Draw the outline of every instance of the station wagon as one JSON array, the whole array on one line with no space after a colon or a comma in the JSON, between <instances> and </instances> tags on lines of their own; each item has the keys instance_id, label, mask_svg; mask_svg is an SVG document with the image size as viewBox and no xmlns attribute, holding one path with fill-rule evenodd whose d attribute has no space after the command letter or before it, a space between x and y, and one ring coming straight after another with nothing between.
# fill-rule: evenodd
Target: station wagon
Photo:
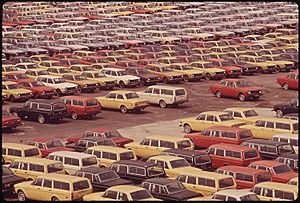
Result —
<instances>
[{"instance_id":1,"label":"station wagon","mask_svg":"<svg viewBox=\"0 0 300 203\"><path fill-rule=\"evenodd\" d=\"M41 157L41 153L37 146L31 146L23 144L15 143L2 143L2 156L4 159L5 164L9 164L13 162L15 160L19 158L32 157Z\"/></svg>"},{"instance_id":2,"label":"station wagon","mask_svg":"<svg viewBox=\"0 0 300 203\"><path fill-rule=\"evenodd\" d=\"M227 190L222 190L215 193L212 198L216 200L225 201L260 201L259 197L254 193L246 190L229 189Z\"/></svg>"},{"instance_id":3,"label":"station wagon","mask_svg":"<svg viewBox=\"0 0 300 203\"><path fill-rule=\"evenodd\" d=\"M280 156L276 158L275 161L281 162L286 164L293 170L298 173L299 163L298 159L298 155L296 154L281 154L283 155L278 155Z\"/></svg>"}]
</instances>

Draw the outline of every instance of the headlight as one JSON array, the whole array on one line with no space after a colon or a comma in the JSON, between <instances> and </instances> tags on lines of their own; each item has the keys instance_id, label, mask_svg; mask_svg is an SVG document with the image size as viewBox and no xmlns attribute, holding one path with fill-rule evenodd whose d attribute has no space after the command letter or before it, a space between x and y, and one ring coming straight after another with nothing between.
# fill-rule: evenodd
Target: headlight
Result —
<instances>
[{"instance_id":1,"label":"headlight","mask_svg":"<svg viewBox=\"0 0 300 203\"><path fill-rule=\"evenodd\" d=\"M170 79L173 79L173 76L171 76Z\"/></svg>"},{"instance_id":2,"label":"headlight","mask_svg":"<svg viewBox=\"0 0 300 203\"><path fill-rule=\"evenodd\" d=\"M262 93L261 89L259 92L260 93Z\"/></svg>"},{"instance_id":3,"label":"headlight","mask_svg":"<svg viewBox=\"0 0 300 203\"><path fill-rule=\"evenodd\" d=\"M85 85L85 87L88 87L88 85Z\"/></svg>"},{"instance_id":4,"label":"headlight","mask_svg":"<svg viewBox=\"0 0 300 203\"><path fill-rule=\"evenodd\" d=\"M249 94L251 94L250 90L248 93Z\"/></svg>"},{"instance_id":5,"label":"headlight","mask_svg":"<svg viewBox=\"0 0 300 203\"><path fill-rule=\"evenodd\" d=\"M44 95L45 95L45 94L44 90L41 94Z\"/></svg>"},{"instance_id":6,"label":"headlight","mask_svg":"<svg viewBox=\"0 0 300 203\"><path fill-rule=\"evenodd\" d=\"M233 73L232 69L230 72L231 73Z\"/></svg>"}]
</instances>

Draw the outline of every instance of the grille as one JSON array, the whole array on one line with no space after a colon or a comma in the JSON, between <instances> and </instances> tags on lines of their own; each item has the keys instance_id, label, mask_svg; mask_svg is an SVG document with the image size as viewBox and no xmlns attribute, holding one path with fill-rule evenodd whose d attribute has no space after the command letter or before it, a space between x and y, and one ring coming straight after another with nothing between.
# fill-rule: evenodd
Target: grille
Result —
<instances>
[{"instance_id":1,"label":"grille","mask_svg":"<svg viewBox=\"0 0 300 203\"><path fill-rule=\"evenodd\" d=\"M55 92L51 90L50 90L44 92L47 94L50 94Z\"/></svg>"},{"instance_id":2,"label":"grille","mask_svg":"<svg viewBox=\"0 0 300 203\"><path fill-rule=\"evenodd\" d=\"M268 66L268 69L275 69L276 66Z\"/></svg>"},{"instance_id":3,"label":"grille","mask_svg":"<svg viewBox=\"0 0 300 203\"><path fill-rule=\"evenodd\" d=\"M286 63L285 68L291 68L289 69L293 68L293 65L289 64L287 64Z\"/></svg>"},{"instance_id":4,"label":"grille","mask_svg":"<svg viewBox=\"0 0 300 203\"><path fill-rule=\"evenodd\" d=\"M105 82L106 85L114 85L116 83L113 81L108 81L110 82Z\"/></svg>"},{"instance_id":5,"label":"grille","mask_svg":"<svg viewBox=\"0 0 300 203\"><path fill-rule=\"evenodd\" d=\"M130 83L137 83L138 81L138 79L133 79L135 80L129 80Z\"/></svg>"},{"instance_id":6,"label":"grille","mask_svg":"<svg viewBox=\"0 0 300 203\"><path fill-rule=\"evenodd\" d=\"M252 94L259 94L259 90L255 90L257 91L251 91Z\"/></svg>"},{"instance_id":7,"label":"grille","mask_svg":"<svg viewBox=\"0 0 300 203\"><path fill-rule=\"evenodd\" d=\"M224 73L222 72L216 72L217 75L224 75Z\"/></svg>"},{"instance_id":8,"label":"grille","mask_svg":"<svg viewBox=\"0 0 300 203\"><path fill-rule=\"evenodd\" d=\"M76 87L69 87L65 89L67 89L67 91L75 91L76 89Z\"/></svg>"},{"instance_id":9,"label":"grille","mask_svg":"<svg viewBox=\"0 0 300 203\"><path fill-rule=\"evenodd\" d=\"M96 84L87 84L87 87L96 87Z\"/></svg>"},{"instance_id":10,"label":"grille","mask_svg":"<svg viewBox=\"0 0 300 203\"><path fill-rule=\"evenodd\" d=\"M25 97L30 96L30 93L24 93L20 94L21 97Z\"/></svg>"}]
</instances>

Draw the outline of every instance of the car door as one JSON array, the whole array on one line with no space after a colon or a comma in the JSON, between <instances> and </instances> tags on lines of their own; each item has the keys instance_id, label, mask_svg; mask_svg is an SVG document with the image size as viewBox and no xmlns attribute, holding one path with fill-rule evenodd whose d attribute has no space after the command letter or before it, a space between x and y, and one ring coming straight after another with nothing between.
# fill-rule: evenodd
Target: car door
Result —
<instances>
[{"instance_id":1,"label":"car door","mask_svg":"<svg viewBox=\"0 0 300 203\"><path fill-rule=\"evenodd\" d=\"M37 193L41 195L40 196L39 200L44 201L50 201L53 194L52 187L53 181L51 180L44 179L42 187L39 188L41 189L37 189Z\"/></svg>"},{"instance_id":2,"label":"car door","mask_svg":"<svg viewBox=\"0 0 300 203\"><path fill-rule=\"evenodd\" d=\"M286 106L286 112L285 110L286 114L291 113L297 113L298 111L298 99L293 99L290 103L290 104Z\"/></svg>"},{"instance_id":3,"label":"car door","mask_svg":"<svg viewBox=\"0 0 300 203\"><path fill-rule=\"evenodd\" d=\"M275 134L276 134L275 127L275 122L268 121L267 120L266 125L264 132L265 139L269 139L270 138Z\"/></svg>"},{"instance_id":4,"label":"car door","mask_svg":"<svg viewBox=\"0 0 300 203\"><path fill-rule=\"evenodd\" d=\"M41 191L42 187L42 186L44 179L40 178L36 178L33 182L32 184L27 187L27 197L30 197L30 199L35 200L41 200L41 193L44 197L45 196L44 192Z\"/></svg>"},{"instance_id":5,"label":"car door","mask_svg":"<svg viewBox=\"0 0 300 203\"><path fill-rule=\"evenodd\" d=\"M226 91L226 95L229 97L236 97L238 96L237 89L235 82L228 82L227 84Z\"/></svg>"},{"instance_id":6,"label":"car door","mask_svg":"<svg viewBox=\"0 0 300 203\"><path fill-rule=\"evenodd\" d=\"M116 95L118 94L114 93L110 93L102 100L101 101L101 105L106 108L113 108L114 104L116 100Z\"/></svg>"},{"instance_id":7,"label":"car door","mask_svg":"<svg viewBox=\"0 0 300 203\"><path fill-rule=\"evenodd\" d=\"M158 88L153 88L153 91L150 99L152 100L152 103L157 104L159 104L160 99L162 99L164 98L161 98L160 89Z\"/></svg>"},{"instance_id":8,"label":"car door","mask_svg":"<svg viewBox=\"0 0 300 203\"><path fill-rule=\"evenodd\" d=\"M117 94L115 102L111 105L113 105L113 108L118 109L119 109L121 105L125 105L127 107L125 104L126 101L123 95L121 94Z\"/></svg>"},{"instance_id":9,"label":"car door","mask_svg":"<svg viewBox=\"0 0 300 203\"><path fill-rule=\"evenodd\" d=\"M206 114L200 114L195 120L191 120L189 123L192 129L196 131L203 131L201 130L205 129L205 125L204 121L205 123Z\"/></svg>"}]
</instances>

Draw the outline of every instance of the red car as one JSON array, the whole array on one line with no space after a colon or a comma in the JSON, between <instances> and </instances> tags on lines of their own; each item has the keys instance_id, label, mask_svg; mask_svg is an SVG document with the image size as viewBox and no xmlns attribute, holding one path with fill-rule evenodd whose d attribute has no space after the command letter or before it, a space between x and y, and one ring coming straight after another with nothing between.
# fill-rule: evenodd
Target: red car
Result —
<instances>
[{"instance_id":1,"label":"red car","mask_svg":"<svg viewBox=\"0 0 300 203\"><path fill-rule=\"evenodd\" d=\"M55 139L39 138L35 138L37 139L29 140L25 143L28 145L37 146L40 150L43 158L47 157L49 153L60 151L75 151L75 150L64 146L62 142L59 140Z\"/></svg>"},{"instance_id":2,"label":"red car","mask_svg":"<svg viewBox=\"0 0 300 203\"><path fill-rule=\"evenodd\" d=\"M293 71L295 72L291 72L285 75L286 76L277 77L277 83L286 90L291 89L299 90L298 89L298 82L299 76L297 71Z\"/></svg>"},{"instance_id":3,"label":"red car","mask_svg":"<svg viewBox=\"0 0 300 203\"><path fill-rule=\"evenodd\" d=\"M225 97L237 98L241 101L245 101L247 99L249 99L258 100L261 95L263 94L261 88L253 86L245 80L239 79L222 79L218 84L210 85L209 88L212 93L218 98Z\"/></svg>"},{"instance_id":4,"label":"red car","mask_svg":"<svg viewBox=\"0 0 300 203\"><path fill-rule=\"evenodd\" d=\"M269 172L270 173L272 177L272 181L277 182L283 183L287 183L290 179L297 177L298 177L298 173L294 172L293 171L289 166L283 163L275 161L269 160L262 160L260 161L256 161L251 163L248 167L252 168L265 170Z\"/></svg>"},{"instance_id":5,"label":"red car","mask_svg":"<svg viewBox=\"0 0 300 203\"><path fill-rule=\"evenodd\" d=\"M217 67L215 68L219 68L225 70L225 73L227 77L239 77L241 75L242 69L236 66L232 66L232 64L223 59L216 59L215 58L207 60L211 62Z\"/></svg>"},{"instance_id":6,"label":"red car","mask_svg":"<svg viewBox=\"0 0 300 203\"><path fill-rule=\"evenodd\" d=\"M42 82L34 80L35 79L23 79L23 80L19 82L20 86L25 89L31 90L33 93L33 97L36 98L46 98L51 99L55 94L55 88L47 86L45 86Z\"/></svg>"},{"instance_id":7,"label":"red car","mask_svg":"<svg viewBox=\"0 0 300 203\"><path fill-rule=\"evenodd\" d=\"M82 137L86 137L99 136L105 138L112 138L113 142L119 147L124 147L124 145L128 143L133 142L133 139L125 137L122 137L118 131L104 128L95 128L85 132L83 135L79 136L73 136L66 138L66 143L68 144L78 142L78 140Z\"/></svg>"},{"instance_id":8,"label":"red car","mask_svg":"<svg viewBox=\"0 0 300 203\"><path fill-rule=\"evenodd\" d=\"M82 96L76 96L70 95L72 96L65 96L60 98L60 102L66 104L67 109L68 113L71 117L71 118L75 120L79 118L80 117L87 117L94 118L96 114L100 113L101 111L101 106L98 100L94 98L90 97Z\"/></svg>"},{"instance_id":9,"label":"red car","mask_svg":"<svg viewBox=\"0 0 300 203\"><path fill-rule=\"evenodd\" d=\"M192 140L195 146L196 147L203 148L207 148L212 145L215 144L223 143L240 145L243 141L253 138L253 136L250 130L248 129L240 128L236 127L220 126L213 126L205 129L200 133L194 133L183 136Z\"/></svg>"},{"instance_id":10,"label":"red car","mask_svg":"<svg viewBox=\"0 0 300 203\"><path fill-rule=\"evenodd\" d=\"M18 126L22 125L21 120L21 118L11 115L7 110L2 110L2 129L6 129L11 130L12 128L16 128Z\"/></svg>"}]
</instances>

